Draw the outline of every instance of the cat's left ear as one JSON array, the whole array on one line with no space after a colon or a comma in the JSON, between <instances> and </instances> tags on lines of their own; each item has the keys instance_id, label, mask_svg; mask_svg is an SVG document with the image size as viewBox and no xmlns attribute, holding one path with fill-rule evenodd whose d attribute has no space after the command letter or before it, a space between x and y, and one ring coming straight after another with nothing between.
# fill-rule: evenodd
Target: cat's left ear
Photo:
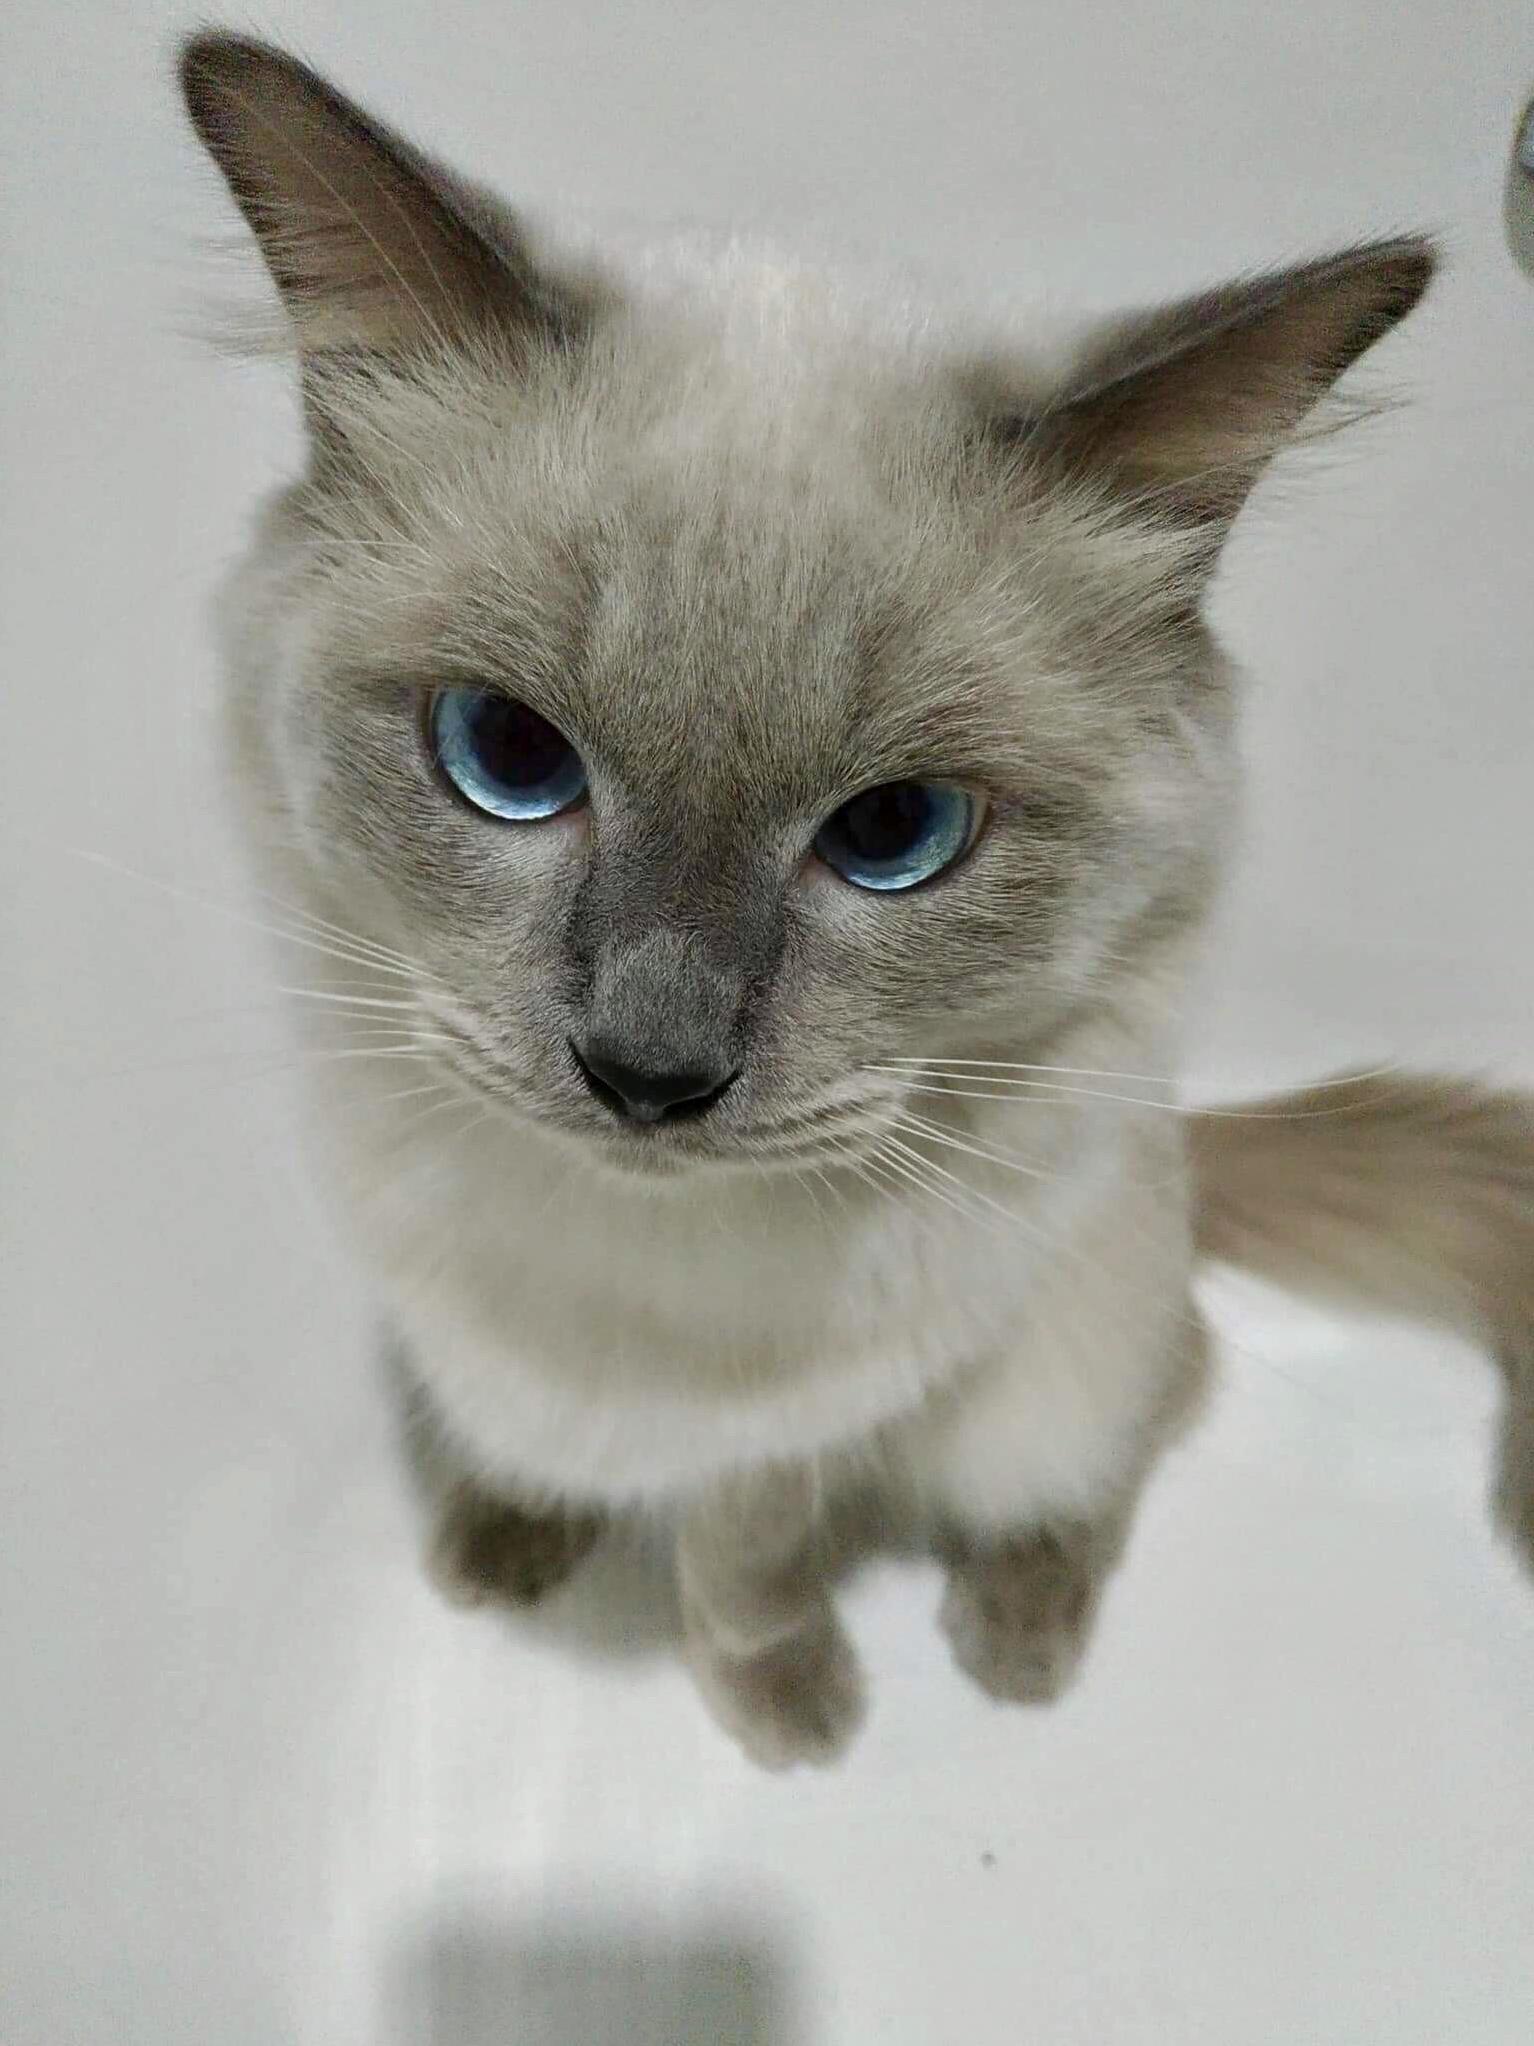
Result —
<instances>
[{"instance_id":1,"label":"cat's left ear","mask_svg":"<svg viewBox=\"0 0 1534 2046\"><path fill-rule=\"evenodd\" d=\"M514 345L569 340L592 312L587 296L544 275L532 264L511 214L378 122L298 60L263 43L215 31L190 38L181 53L179 75L188 114L251 228L288 312L300 355L308 362L330 350L399 354L495 334Z\"/></svg>"},{"instance_id":2,"label":"cat's left ear","mask_svg":"<svg viewBox=\"0 0 1534 2046\"><path fill-rule=\"evenodd\" d=\"M1429 240L1409 237L1369 244L1292 270L1249 279L1116 324L1085 350L1061 389L1027 401L1008 398L1004 377L981 375L978 389L992 427L1017 451L1018 459L1052 476L1090 478L1129 498L1148 515L1186 529L1195 554L1212 561L1237 513L1268 462L1293 439L1312 410L1349 366L1415 307L1434 272L1436 255Z\"/></svg>"}]
</instances>

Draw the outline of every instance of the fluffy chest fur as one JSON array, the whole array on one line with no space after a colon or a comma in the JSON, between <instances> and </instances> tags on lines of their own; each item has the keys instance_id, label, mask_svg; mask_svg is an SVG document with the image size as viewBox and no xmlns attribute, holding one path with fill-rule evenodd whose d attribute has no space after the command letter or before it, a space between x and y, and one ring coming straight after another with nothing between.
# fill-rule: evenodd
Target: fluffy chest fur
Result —
<instances>
[{"instance_id":1,"label":"fluffy chest fur","mask_svg":"<svg viewBox=\"0 0 1534 2046\"><path fill-rule=\"evenodd\" d=\"M1174 1010L1223 854L1233 789L1230 676L1201 619L1207 581L1246 494L1346 368L1416 303L1433 265L1424 242L1389 241L1127 318L1059 354L966 336L949 320L733 243L595 258L543 249L506 206L425 157L281 52L215 34L190 43L181 72L191 114L259 243L286 310L309 432L309 467L268 516L225 612L233 750L249 835L302 964L287 974L317 1045L315 1110L328 1172L409 1354L397 1360L441 1578L470 1595L535 1598L577 1562L611 1507L667 1514L689 1659L718 1717L763 1761L828 1758L858 1720L858 1668L830 1601L834 1519L865 1490L893 1515L909 1504L949 1568L943 1619L959 1661L993 1696L1042 1701L1068 1681L1148 1468L1201 1381L1182 1125L1132 1098L1175 1072ZM1506 1456L1508 1501L1526 1499L1521 1421ZM1224 1233L1251 1241L1238 1174Z\"/></svg>"},{"instance_id":2,"label":"fluffy chest fur","mask_svg":"<svg viewBox=\"0 0 1534 2046\"><path fill-rule=\"evenodd\" d=\"M476 1463L527 1493L609 1504L658 1503L789 1457L856 1459L888 1450L881 1434L924 1413L934 1396L998 1355L1010 1358L1034 1433L1058 1454L1084 1423L1082 1386L1060 1373L1061 1296L1113 1283L1096 1241L1113 1215L1121 1235L1145 1230L1147 1205L1176 1243L1183 1211L1174 1132L1148 1131L1127 1111L991 1103L976 1117L954 1101L952 1166L917 1163L874 1174L830 1165L804 1177L724 1175L661 1193L589 1168L566 1147L484 1116L472 1101L392 1106L411 1062L365 1059L327 1077L317 1105L329 1172L439 1407ZM1144 1405L1135 1350L1115 1341L1086 1403L1101 1434ZM1138 1276L1129 1308L1155 1316ZM1163 1272L1170 1292L1181 1277L1175 1253Z\"/></svg>"}]
</instances>

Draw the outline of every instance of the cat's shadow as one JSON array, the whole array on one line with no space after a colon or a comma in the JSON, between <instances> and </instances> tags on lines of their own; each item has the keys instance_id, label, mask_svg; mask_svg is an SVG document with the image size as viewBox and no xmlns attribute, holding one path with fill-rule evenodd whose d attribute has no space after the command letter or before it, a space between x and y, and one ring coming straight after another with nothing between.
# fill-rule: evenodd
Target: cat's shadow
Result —
<instances>
[{"instance_id":1,"label":"cat's shadow","mask_svg":"<svg viewBox=\"0 0 1534 2046\"><path fill-rule=\"evenodd\" d=\"M385 1971L381 2046L795 2046L802 2035L790 2016L788 1967L781 1947L769 1945L758 1924L750 1930L725 1920L660 1927L637 1913L631 1918L575 1910L525 1925L485 1909L437 1913L400 1940Z\"/></svg>"}]
</instances>

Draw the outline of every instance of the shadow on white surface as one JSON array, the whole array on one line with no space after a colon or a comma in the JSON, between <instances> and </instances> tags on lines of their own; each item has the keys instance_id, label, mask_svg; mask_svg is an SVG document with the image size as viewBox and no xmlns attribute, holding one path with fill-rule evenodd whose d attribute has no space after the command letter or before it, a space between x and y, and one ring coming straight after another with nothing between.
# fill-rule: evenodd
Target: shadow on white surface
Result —
<instances>
[{"instance_id":1,"label":"shadow on white surface","mask_svg":"<svg viewBox=\"0 0 1534 2046\"><path fill-rule=\"evenodd\" d=\"M660 1928L628 1920L569 1917L561 1913L557 1924L522 1925L481 1915L445 1916L403 1942L385 1991L389 2007L380 2036L387 2046L797 2046L804 2035L791 2027L784 1957L769 1950L758 1935L730 1925Z\"/></svg>"}]
</instances>

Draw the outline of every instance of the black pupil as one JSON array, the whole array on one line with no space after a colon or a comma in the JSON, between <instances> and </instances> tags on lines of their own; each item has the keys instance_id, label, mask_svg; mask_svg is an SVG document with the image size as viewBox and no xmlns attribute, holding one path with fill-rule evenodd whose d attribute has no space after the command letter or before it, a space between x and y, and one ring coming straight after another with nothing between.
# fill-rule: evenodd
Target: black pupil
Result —
<instances>
[{"instance_id":1,"label":"black pupil","mask_svg":"<svg viewBox=\"0 0 1534 2046\"><path fill-rule=\"evenodd\" d=\"M898 782L869 790L845 805L836 819L836 834L847 852L869 865L885 864L906 855L918 844L928 829L933 804L928 788L919 782Z\"/></svg>"},{"instance_id":2,"label":"black pupil","mask_svg":"<svg viewBox=\"0 0 1534 2046\"><path fill-rule=\"evenodd\" d=\"M571 747L554 727L526 707L508 698L487 694L480 697L472 712L471 729L475 753L484 771L503 787L530 789L541 787L559 775L568 763Z\"/></svg>"}]
</instances>

